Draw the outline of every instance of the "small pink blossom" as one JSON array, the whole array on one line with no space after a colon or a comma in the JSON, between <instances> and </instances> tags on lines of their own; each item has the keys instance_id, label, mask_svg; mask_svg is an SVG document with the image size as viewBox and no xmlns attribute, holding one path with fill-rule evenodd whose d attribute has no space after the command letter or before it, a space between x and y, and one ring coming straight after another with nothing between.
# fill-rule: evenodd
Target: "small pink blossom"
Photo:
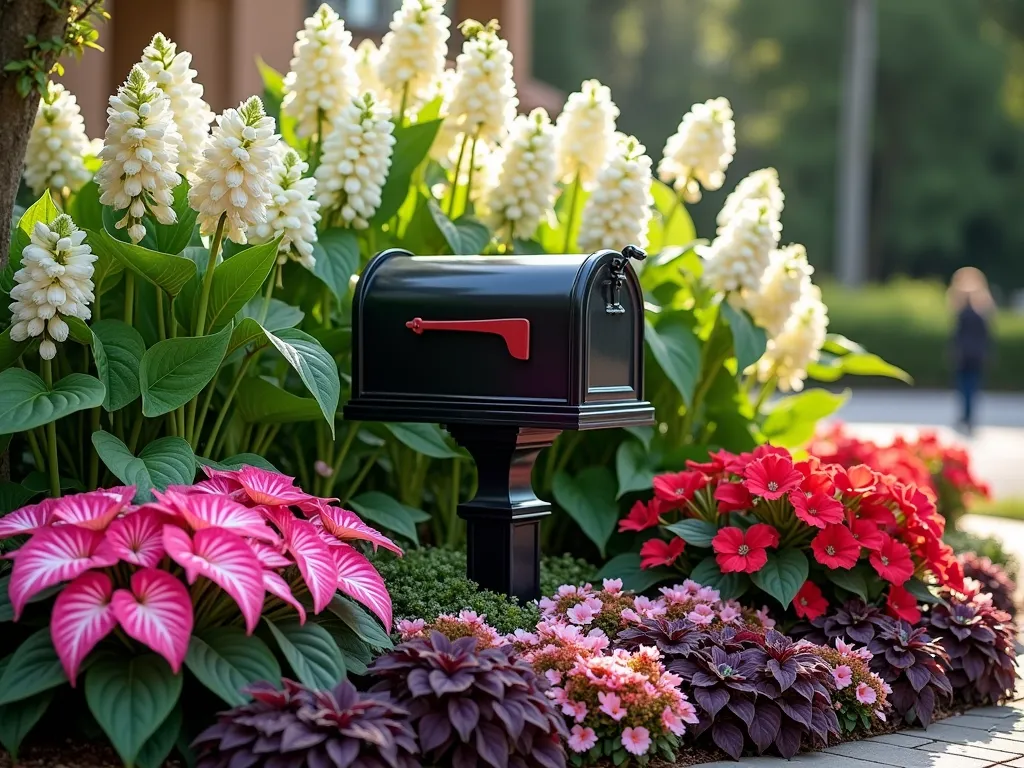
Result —
<instances>
[{"instance_id":1,"label":"small pink blossom","mask_svg":"<svg viewBox=\"0 0 1024 768\"><path fill-rule=\"evenodd\" d=\"M603 602L599 599L595 597L587 597L584 602L595 614L599 613L603 607Z\"/></svg>"},{"instance_id":2,"label":"small pink blossom","mask_svg":"<svg viewBox=\"0 0 1024 768\"><path fill-rule=\"evenodd\" d=\"M563 687L554 687L547 692L547 696L557 705L564 706L566 701L566 693Z\"/></svg>"},{"instance_id":3,"label":"small pink blossom","mask_svg":"<svg viewBox=\"0 0 1024 768\"><path fill-rule=\"evenodd\" d=\"M883 711L879 709L880 710L875 710L875 714L878 719L882 722L886 722L886 717Z\"/></svg>"},{"instance_id":4,"label":"small pink blossom","mask_svg":"<svg viewBox=\"0 0 1024 768\"><path fill-rule=\"evenodd\" d=\"M595 611L586 603L580 603L567 609L566 613L569 619L573 624L582 625L587 625L593 622Z\"/></svg>"},{"instance_id":5,"label":"small pink blossom","mask_svg":"<svg viewBox=\"0 0 1024 768\"><path fill-rule=\"evenodd\" d=\"M420 618L412 620L404 619L398 622L397 628L403 640L405 640L423 631L425 627L425 620Z\"/></svg>"},{"instance_id":6,"label":"small pink blossom","mask_svg":"<svg viewBox=\"0 0 1024 768\"><path fill-rule=\"evenodd\" d=\"M875 691L865 682L861 682L856 689L856 697L859 702L866 705L872 704L876 701L877 695Z\"/></svg>"},{"instance_id":7,"label":"small pink blossom","mask_svg":"<svg viewBox=\"0 0 1024 768\"><path fill-rule=\"evenodd\" d=\"M661 601L652 600L645 596L639 596L634 599L634 607L637 613L646 618L655 618L665 614L666 608Z\"/></svg>"},{"instance_id":8,"label":"small pink blossom","mask_svg":"<svg viewBox=\"0 0 1024 768\"><path fill-rule=\"evenodd\" d=\"M766 630L774 628L776 624L775 620L771 618L768 607L764 606L760 609L755 611L755 614L762 625Z\"/></svg>"},{"instance_id":9,"label":"small pink blossom","mask_svg":"<svg viewBox=\"0 0 1024 768\"><path fill-rule=\"evenodd\" d=\"M633 609L628 608L621 610L620 618L631 623L641 623L642 619L640 615L636 613Z\"/></svg>"},{"instance_id":10,"label":"small pink blossom","mask_svg":"<svg viewBox=\"0 0 1024 768\"><path fill-rule=\"evenodd\" d=\"M693 596L687 590L682 589L679 585L672 587L663 587L659 590L666 600L671 604L675 604L683 602Z\"/></svg>"},{"instance_id":11,"label":"small pink blossom","mask_svg":"<svg viewBox=\"0 0 1024 768\"><path fill-rule=\"evenodd\" d=\"M681 589L690 597L695 597L703 587L699 584L691 579L686 579L681 586ZM679 589L678 585L676 588Z\"/></svg>"},{"instance_id":12,"label":"small pink blossom","mask_svg":"<svg viewBox=\"0 0 1024 768\"><path fill-rule=\"evenodd\" d=\"M626 710L621 707L621 701L618 695L610 692L598 692L598 698L601 703L600 711L617 721L621 720L627 714Z\"/></svg>"},{"instance_id":13,"label":"small pink blossom","mask_svg":"<svg viewBox=\"0 0 1024 768\"><path fill-rule=\"evenodd\" d=\"M833 671L833 676L837 689L843 689L849 686L852 682L852 669L847 665L838 665Z\"/></svg>"},{"instance_id":14,"label":"small pink blossom","mask_svg":"<svg viewBox=\"0 0 1024 768\"><path fill-rule=\"evenodd\" d=\"M562 673L554 669L548 669L545 673L545 677L551 685L559 685L562 681Z\"/></svg>"},{"instance_id":15,"label":"small pink blossom","mask_svg":"<svg viewBox=\"0 0 1024 768\"><path fill-rule=\"evenodd\" d=\"M611 594L616 594L622 591L623 587L623 583L621 579L603 579L603 587L605 591Z\"/></svg>"},{"instance_id":16,"label":"small pink blossom","mask_svg":"<svg viewBox=\"0 0 1024 768\"><path fill-rule=\"evenodd\" d=\"M700 587L695 596L696 599L708 602L717 602L720 598L720 591L710 587Z\"/></svg>"},{"instance_id":17,"label":"small pink blossom","mask_svg":"<svg viewBox=\"0 0 1024 768\"><path fill-rule=\"evenodd\" d=\"M557 591L558 596L561 597L571 596L579 594L585 594L589 591L586 586L584 587L578 587L574 585L561 585Z\"/></svg>"},{"instance_id":18,"label":"small pink blossom","mask_svg":"<svg viewBox=\"0 0 1024 768\"><path fill-rule=\"evenodd\" d=\"M557 608L557 603L549 597L542 597L539 602L539 608L546 617Z\"/></svg>"},{"instance_id":19,"label":"small pink blossom","mask_svg":"<svg viewBox=\"0 0 1024 768\"><path fill-rule=\"evenodd\" d=\"M719 613L719 617L723 623L729 624L732 623L739 623L741 616L740 611L730 605L726 605Z\"/></svg>"},{"instance_id":20,"label":"small pink blossom","mask_svg":"<svg viewBox=\"0 0 1024 768\"><path fill-rule=\"evenodd\" d=\"M836 649L842 654L866 661L870 661L873 657L873 653L865 647L861 648L855 648L852 644L848 644L840 638L836 638Z\"/></svg>"},{"instance_id":21,"label":"small pink blossom","mask_svg":"<svg viewBox=\"0 0 1024 768\"><path fill-rule=\"evenodd\" d=\"M678 715L684 722L692 724L699 724L699 719L696 710L692 703L686 700L682 700L677 706Z\"/></svg>"},{"instance_id":22,"label":"small pink blossom","mask_svg":"<svg viewBox=\"0 0 1024 768\"><path fill-rule=\"evenodd\" d=\"M588 727L585 728L577 724L572 727L568 744L571 749L575 752L580 753L589 751L597 742L597 736L594 730Z\"/></svg>"},{"instance_id":23,"label":"small pink blossom","mask_svg":"<svg viewBox=\"0 0 1024 768\"><path fill-rule=\"evenodd\" d=\"M663 725L673 734L677 736L682 736L685 731L685 726L682 720L667 706L663 711L661 716Z\"/></svg>"},{"instance_id":24,"label":"small pink blossom","mask_svg":"<svg viewBox=\"0 0 1024 768\"><path fill-rule=\"evenodd\" d=\"M687 619L693 623L699 625L710 625L714 620L716 615L714 609L705 604L698 604L692 611L687 614Z\"/></svg>"},{"instance_id":25,"label":"small pink blossom","mask_svg":"<svg viewBox=\"0 0 1024 768\"><path fill-rule=\"evenodd\" d=\"M632 754L639 756L645 754L650 746L651 742L649 731L645 727L640 726L635 728L626 727L621 735L621 742L624 748Z\"/></svg>"},{"instance_id":26,"label":"small pink blossom","mask_svg":"<svg viewBox=\"0 0 1024 768\"><path fill-rule=\"evenodd\" d=\"M483 625L486 618L486 614L478 615L475 611L466 609L461 611L458 618L463 622L471 626L479 626Z\"/></svg>"}]
</instances>

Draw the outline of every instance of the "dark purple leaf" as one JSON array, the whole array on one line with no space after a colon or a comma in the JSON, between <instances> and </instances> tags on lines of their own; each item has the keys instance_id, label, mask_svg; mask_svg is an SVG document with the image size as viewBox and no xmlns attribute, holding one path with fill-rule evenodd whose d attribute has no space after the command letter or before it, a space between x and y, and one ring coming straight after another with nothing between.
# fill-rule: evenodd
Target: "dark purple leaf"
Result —
<instances>
[{"instance_id":1,"label":"dark purple leaf","mask_svg":"<svg viewBox=\"0 0 1024 768\"><path fill-rule=\"evenodd\" d=\"M481 723L476 732L476 748L479 755L485 762L495 768L508 768L509 747L506 735L501 729L490 723Z\"/></svg>"},{"instance_id":2,"label":"dark purple leaf","mask_svg":"<svg viewBox=\"0 0 1024 768\"><path fill-rule=\"evenodd\" d=\"M728 692L722 689L693 688L693 695L694 701L706 712L713 717L729 702L730 697Z\"/></svg>"},{"instance_id":3,"label":"dark purple leaf","mask_svg":"<svg viewBox=\"0 0 1024 768\"><path fill-rule=\"evenodd\" d=\"M744 742L743 732L738 725L733 722L723 720L715 722L712 728L712 739L717 746L731 756L734 760L738 760L742 753Z\"/></svg>"},{"instance_id":4,"label":"dark purple leaf","mask_svg":"<svg viewBox=\"0 0 1024 768\"><path fill-rule=\"evenodd\" d=\"M793 757L800 749L803 734L801 729L792 724L788 724L784 722L780 728L775 741L776 748L781 756L786 759Z\"/></svg>"},{"instance_id":5,"label":"dark purple leaf","mask_svg":"<svg viewBox=\"0 0 1024 768\"><path fill-rule=\"evenodd\" d=\"M797 664L792 658L780 664L776 659L770 659L768 663L768 669L779 684L782 691L784 691L794 684L797 678Z\"/></svg>"},{"instance_id":6,"label":"dark purple leaf","mask_svg":"<svg viewBox=\"0 0 1024 768\"><path fill-rule=\"evenodd\" d=\"M759 753L765 751L774 741L778 734L782 718L780 710L773 703L761 701L757 704L755 716L749 726L749 734Z\"/></svg>"},{"instance_id":7,"label":"dark purple leaf","mask_svg":"<svg viewBox=\"0 0 1024 768\"><path fill-rule=\"evenodd\" d=\"M451 698L448 703L449 719L463 742L469 742L471 736L479 721L480 709L472 699Z\"/></svg>"},{"instance_id":8,"label":"dark purple leaf","mask_svg":"<svg viewBox=\"0 0 1024 768\"><path fill-rule=\"evenodd\" d=\"M748 726L750 726L755 714L755 707L753 701L749 699L740 697L731 697L728 706L729 710L735 714Z\"/></svg>"},{"instance_id":9,"label":"dark purple leaf","mask_svg":"<svg viewBox=\"0 0 1024 768\"><path fill-rule=\"evenodd\" d=\"M425 753L432 752L448 742L451 737L452 725L446 714L428 714L419 720L418 729L421 750Z\"/></svg>"}]
</instances>

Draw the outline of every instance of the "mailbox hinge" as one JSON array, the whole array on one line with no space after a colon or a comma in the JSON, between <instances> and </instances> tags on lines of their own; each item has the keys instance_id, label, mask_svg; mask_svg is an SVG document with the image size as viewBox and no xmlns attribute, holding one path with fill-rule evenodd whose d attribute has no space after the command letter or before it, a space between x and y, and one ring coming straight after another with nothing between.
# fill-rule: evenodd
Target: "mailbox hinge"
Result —
<instances>
[{"instance_id":1,"label":"mailbox hinge","mask_svg":"<svg viewBox=\"0 0 1024 768\"><path fill-rule=\"evenodd\" d=\"M609 270L609 277L605 280L603 285L605 294L607 314L621 314L626 310L621 303L621 291L625 281L625 270L630 258L640 261L646 259L646 254L635 246L627 245L618 256L613 257Z\"/></svg>"}]
</instances>

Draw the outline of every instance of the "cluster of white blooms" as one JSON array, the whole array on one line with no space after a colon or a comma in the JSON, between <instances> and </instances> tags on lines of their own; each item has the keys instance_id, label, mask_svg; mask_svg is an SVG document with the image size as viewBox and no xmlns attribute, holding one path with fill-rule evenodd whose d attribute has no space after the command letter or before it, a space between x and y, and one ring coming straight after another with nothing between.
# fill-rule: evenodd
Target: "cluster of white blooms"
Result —
<instances>
[{"instance_id":1,"label":"cluster of white blooms","mask_svg":"<svg viewBox=\"0 0 1024 768\"><path fill-rule=\"evenodd\" d=\"M313 245L317 239L316 224L321 218L318 212L320 205L316 200L311 199L315 191L316 179L302 176L309 169L296 152L282 142L277 145L270 184L271 201L267 208L267 220L252 227L249 232L249 240L254 243L264 243L283 235L279 248L278 264L284 264L290 257L311 271L315 264Z\"/></svg>"},{"instance_id":2,"label":"cluster of white blooms","mask_svg":"<svg viewBox=\"0 0 1024 768\"><path fill-rule=\"evenodd\" d=\"M717 221L720 232L745 204L751 201L760 201L765 203L772 219L777 222L781 219L781 215L784 207L784 195L781 189L777 172L773 167L752 172L739 183L732 193L730 193L717 217Z\"/></svg>"},{"instance_id":3,"label":"cluster of white blooms","mask_svg":"<svg viewBox=\"0 0 1024 768\"><path fill-rule=\"evenodd\" d=\"M616 141L615 124L619 111L611 99L610 89L596 80L583 81L580 91L569 96L556 124L557 136L556 142L559 180L569 182L578 176L583 185L589 185L604 164Z\"/></svg>"},{"instance_id":4,"label":"cluster of white blooms","mask_svg":"<svg viewBox=\"0 0 1024 768\"><path fill-rule=\"evenodd\" d=\"M351 46L352 36L338 15L328 4L323 3L313 16L305 20L304 29L298 32L288 73L284 80L285 97L282 103L282 111L297 118L296 133L301 139L315 136L319 130L325 131L355 92L355 53Z\"/></svg>"},{"instance_id":5,"label":"cluster of white blooms","mask_svg":"<svg viewBox=\"0 0 1024 768\"><path fill-rule=\"evenodd\" d=\"M177 52L176 45L158 32L148 47L144 49L141 66L157 86L167 95L178 135L178 153L177 172L182 175L192 174L200 159L203 147L214 115L209 106L203 99L203 86L193 81L197 72L191 68L192 54L185 51Z\"/></svg>"},{"instance_id":6,"label":"cluster of white blooms","mask_svg":"<svg viewBox=\"0 0 1024 768\"><path fill-rule=\"evenodd\" d=\"M270 184L276 148L280 138L275 132L275 120L265 114L264 104L254 95L234 109L229 108L216 118L216 123L203 151L203 158L196 170L197 182L189 191L189 204L199 215L200 231L204 234L214 233L222 216L225 217L225 236L237 243L247 243L247 229L267 220L267 206L271 203Z\"/></svg>"},{"instance_id":7,"label":"cluster of white blooms","mask_svg":"<svg viewBox=\"0 0 1024 768\"><path fill-rule=\"evenodd\" d=\"M25 180L34 195L39 196L46 188L59 195L66 191L75 192L90 180L92 174L85 168L84 157L90 150L90 143L86 135L84 123L76 97L59 84L48 82L46 95L40 100L36 117L29 136L26 153Z\"/></svg>"},{"instance_id":8,"label":"cluster of white blooms","mask_svg":"<svg viewBox=\"0 0 1024 768\"><path fill-rule=\"evenodd\" d=\"M578 244L582 252L591 252L604 248L621 249L630 243L642 249L647 247L647 232L652 213L653 199L650 190L652 178L652 162L644 147L635 137L616 133L616 142L607 162L598 173L595 186L583 209Z\"/></svg>"},{"instance_id":9,"label":"cluster of white blooms","mask_svg":"<svg viewBox=\"0 0 1024 768\"><path fill-rule=\"evenodd\" d=\"M181 141L172 113L170 100L140 65L134 65L125 83L109 98L108 121L103 148L99 154L102 164L96 175L102 205L109 205L116 211L127 209L127 214L116 223L118 228L127 227L129 237L137 244L147 233L141 220L147 209L160 224L175 224L176 215L173 209L173 189L182 181L177 171L178 151Z\"/></svg>"},{"instance_id":10,"label":"cluster of white blooms","mask_svg":"<svg viewBox=\"0 0 1024 768\"><path fill-rule=\"evenodd\" d=\"M321 161L315 173L317 184L317 199L329 223L335 215L340 217L340 223L359 229L368 228L370 220L381 203L381 194L390 166L395 141L391 110L368 92L352 100L344 107L323 143Z\"/></svg>"},{"instance_id":11,"label":"cluster of white blooms","mask_svg":"<svg viewBox=\"0 0 1024 768\"><path fill-rule=\"evenodd\" d=\"M809 289L794 306L792 313L779 334L769 340L765 354L757 364L758 379L764 383L773 377L777 379L778 386L783 392L800 391L807 376L807 365L820 359L820 349L825 340L828 322L827 309L820 297L820 289L811 285Z\"/></svg>"},{"instance_id":12,"label":"cluster of white blooms","mask_svg":"<svg viewBox=\"0 0 1024 768\"><path fill-rule=\"evenodd\" d=\"M38 221L31 234L31 242L23 250L21 267L14 275L15 284L10 293L13 324L10 329L11 340L20 342L32 337L42 337L39 352L42 359L51 360L56 354L56 342L64 342L69 334L69 326L61 316L88 320L91 315L89 305L94 299L92 279L96 257L85 242L86 233L76 227L69 215L62 214L48 225Z\"/></svg>"},{"instance_id":13,"label":"cluster of white blooms","mask_svg":"<svg viewBox=\"0 0 1024 768\"><path fill-rule=\"evenodd\" d=\"M738 303L749 311L755 322L767 331L770 338L780 333L794 306L802 297L809 294L812 288L811 277L814 271L807 261L806 249L801 244L792 244L784 248L772 251L767 268L762 278L758 291L743 294Z\"/></svg>"},{"instance_id":14,"label":"cluster of white blooms","mask_svg":"<svg viewBox=\"0 0 1024 768\"><path fill-rule=\"evenodd\" d=\"M687 202L695 203L701 199L701 187L711 191L720 189L725 179L725 171L731 163L736 151L735 126L730 102L724 96L693 105L680 123L676 133L669 137L663 151L663 157L658 166L658 174L662 181L673 184L675 190Z\"/></svg>"},{"instance_id":15,"label":"cluster of white blooms","mask_svg":"<svg viewBox=\"0 0 1024 768\"><path fill-rule=\"evenodd\" d=\"M456 61L456 74L450 100L447 105L447 121L456 131L485 142L500 143L516 115L518 100L513 79L512 58L507 42L498 36L498 24L494 20L485 26L473 20L468 20L460 26L466 38L463 48Z\"/></svg>"},{"instance_id":16,"label":"cluster of white blooms","mask_svg":"<svg viewBox=\"0 0 1024 768\"><path fill-rule=\"evenodd\" d=\"M445 68L450 21L444 14L444 0L403 0L401 8L395 13L382 42L377 73L381 83L387 91L390 105L396 112L407 111L427 101L435 90Z\"/></svg>"},{"instance_id":17,"label":"cluster of white blooms","mask_svg":"<svg viewBox=\"0 0 1024 768\"><path fill-rule=\"evenodd\" d=\"M379 51L374 41L368 38L360 42L355 53L354 71L358 85L356 92L363 93L371 90L379 99L384 95L385 91L381 83L378 73L379 59Z\"/></svg>"},{"instance_id":18,"label":"cluster of white blooms","mask_svg":"<svg viewBox=\"0 0 1024 768\"><path fill-rule=\"evenodd\" d=\"M705 259L704 280L713 290L721 292L738 291L757 292L770 261L771 253L779 241L781 226L766 202L753 200L745 203L726 223L710 246L701 248L699 252Z\"/></svg>"},{"instance_id":19,"label":"cluster of white blooms","mask_svg":"<svg viewBox=\"0 0 1024 768\"><path fill-rule=\"evenodd\" d=\"M487 195L485 205L489 211L486 221L495 231L500 232L510 229L511 237L517 239L531 239L542 218L551 207L554 198L556 166L554 147L554 129L545 110L540 108L532 111L529 116L520 116L515 119L500 157L501 169L497 185Z\"/></svg>"}]
</instances>

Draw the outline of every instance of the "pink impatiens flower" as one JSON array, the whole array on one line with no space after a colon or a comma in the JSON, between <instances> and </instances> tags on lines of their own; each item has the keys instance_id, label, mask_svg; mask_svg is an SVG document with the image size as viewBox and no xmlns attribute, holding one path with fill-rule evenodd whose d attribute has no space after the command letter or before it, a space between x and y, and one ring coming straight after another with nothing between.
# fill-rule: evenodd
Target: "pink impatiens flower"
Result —
<instances>
[{"instance_id":1,"label":"pink impatiens flower","mask_svg":"<svg viewBox=\"0 0 1024 768\"><path fill-rule=\"evenodd\" d=\"M843 689L849 686L852 682L852 669L847 665L838 665L833 671L833 676L837 689Z\"/></svg>"},{"instance_id":2,"label":"pink impatiens flower","mask_svg":"<svg viewBox=\"0 0 1024 768\"><path fill-rule=\"evenodd\" d=\"M598 698L601 703L600 711L617 721L621 720L627 713L621 706L621 700L617 694L609 692L598 692Z\"/></svg>"},{"instance_id":3,"label":"pink impatiens flower","mask_svg":"<svg viewBox=\"0 0 1024 768\"><path fill-rule=\"evenodd\" d=\"M861 682L856 689L856 698L860 703L868 705L872 704L876 701L877 695L875 691L865 682Z\"/></svg>"},{"instance_id":4,"label":"pink impatiens flower","mask_svg":"<svg viewBox=\"0 0 1024 768\"><path fill-rule=\"evenodd\" d=\"M668 706L663 711L661 717L663 725L673 734L677 736L682 736L685 731L685 725L680 717L673 712Z\"/></svg>"},{"instance_id":5,"label":"pink impatiens flower","mask_svg":"<svg viewBox=\"0 0 1024 768\"><path fill-rule=\"evenodd\" d=\"M577 724L571 730L568 742L569 747L575 752L580 753L589 751L597 742L597 736L594 730L588 727L585 728Z\"/></svg>"},{"instance_id":6,"label":"pink impatiens flower","mask_svg":"<svg viewBox=\"0 0 1024 768\"><path fill-rule=\"evenodd\" d=\"M726 605L719 613L719 617L723 623L729 624L732 623L738 623L741 618L741 611L730 605Z\"/></svg>"},{"instance_id":7,"label":"pink impatiens flower","mask_svg":"<svg viewBox=\"0 0 1024 768\"><path fill-rule=\"evenodd\" d=\"M698 604L691 612L687 614L687 619L693 623L699 625L709 625L714 621L716 614L713 608L705 604Z\"/></svg>"},{"instance_id":8,"label":"pink impatiens flower","mask_svg":"<svg viewBox=\"0 0 1024 768\"><path fill-rule=\"evenodd\" d=\"M621 579L603 579L603 587L605 591L614 594L621 592L623 588L623 583Z\"/></svg>"},{"instance_id":9,"label":"pink impatiens flower","mask_svg":"<svg viewBox=\"0 0 1024 768\"><path fill-rule=\"evenodd\" d=\"M593 622L596 613L588 603L585 602L574 605L566 610L566 614L571 622L578 625L587 625Z\"/></svg>"},{"instance_id":10,"label":"pink impatiens flower","mask_svg":"<svg viewBox=\"0 0 1024 768\"><path fill-rule=\"evenodd\" d=\"M645 727L640 726L635 728L626 727L621 735L621 742L624 748L632 754L639 756L645 754L650 746L651 742L649 731Z\"/></svg>"}]
</instances>

